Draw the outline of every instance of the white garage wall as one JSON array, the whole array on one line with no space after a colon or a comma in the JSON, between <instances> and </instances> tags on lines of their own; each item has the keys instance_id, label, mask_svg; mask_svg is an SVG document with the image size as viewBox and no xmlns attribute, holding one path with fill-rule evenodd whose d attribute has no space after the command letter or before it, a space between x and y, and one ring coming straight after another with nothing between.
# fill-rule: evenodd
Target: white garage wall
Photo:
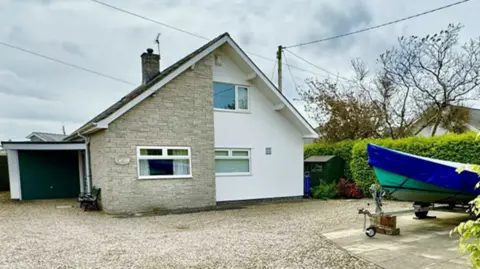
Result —
<instances>
[{"instance_id":1,"label":"white garage wall","mask_svg":"<svg viewBox=\"0 0 480 269\"><path fill-rule=\"evenodd\" d=\"M247 75L238 68L232 60L228 58L226 54L222 54L222 66L214 65L213 70L214 81L246 85L250 85L249 91L250 103L250 113L214 111L215 135L215 147L220 148L251 148L251 176L216 176L216 201L222 201L241 200L267 198L298 196L303 195L303 141L301 133L279 112L273 110L273 104L256 88L245 79ZM272 147L272 155L265 155L265 147Z\"/></svg>"},{"instance_id":2,"label":"white garage wall","mask_svg":"<svg viewBox=\"0 0 480 269\"><path fill-rule=\"evenodd\" d=\"M21 195L20 174L19 168L18 151L16 150L8 150L7 153L8 162L9 176L10 191L11 199L17 199L21 200L22 199Z\"/></svg>"}]
</instances>

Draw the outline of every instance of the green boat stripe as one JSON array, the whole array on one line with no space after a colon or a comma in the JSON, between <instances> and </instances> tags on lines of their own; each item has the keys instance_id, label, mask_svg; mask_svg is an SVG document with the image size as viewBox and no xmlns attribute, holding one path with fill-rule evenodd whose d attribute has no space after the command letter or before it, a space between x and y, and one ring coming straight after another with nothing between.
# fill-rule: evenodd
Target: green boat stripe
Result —
<instances>
[{"instance_id":1,"label":"green boat stripe","mask_svg":"<svg viewBox=\"0 0 480 269\"><path fill-rule=\"evenodd\" d=\"M398 189L398 188L404 187L402 186L411 178L407 177L406 177L404 181L397 187L397 189L396 189L392 192L391 193L391 194L395 193Z\"/></svg>"},{"instance_id":2,"label":"green boat stripe","mask_svg":"<svg viewBox=\"0 0 480 269\"><path fill-rule=\"evenodd\" d=\"M452 192L436 190L425 189L417 188L408 187L396 186L386 185L382 185L383 188L401 189L410 190L423 191L427 192L431 192L442 193L451 194ZM475 195L472 193L467 193L470 194ZM465 193L463 192L462 192L460 193ZM467 194L466 192L465 194Z\"/></svg>"}]
</instances>

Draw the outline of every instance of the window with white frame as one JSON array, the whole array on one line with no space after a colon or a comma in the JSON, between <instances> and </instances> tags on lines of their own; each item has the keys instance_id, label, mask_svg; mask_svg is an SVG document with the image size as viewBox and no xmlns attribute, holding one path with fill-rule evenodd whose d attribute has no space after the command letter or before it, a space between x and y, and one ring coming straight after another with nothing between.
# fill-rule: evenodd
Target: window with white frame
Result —
<instances>
[{"instance_id":1,"label":"window with white frame","mask_svg":"<svg viewBox=\"0 0 480 269\"><path fill-rule=\"evenodd\" d=\"M191 151L189 147L137 147L138 175L140 179L169 178L180 178L191 177Z\"/></svg>"},{"instance_id":2,"label":"window with white frame","mask_svg":"<svg viewBox=\"0 0 480 269\"><path fill-rule=\"evenodd\" d=\"M217 175L247 175L251 173L251 166L250 149L215 149L215 167Z\"/></svg>"},{"instance_id":3,"label":"window with white frame","mask_svg":"<svg viewBox=\"0 0 480 269\"><path fill-rule=\"evenodd\" d=\"M214 109L219 109L228 110L249 111L249 103L248 88L244 86L241 86L227 83L213 82Z\"/></svg>"}]
</instances>

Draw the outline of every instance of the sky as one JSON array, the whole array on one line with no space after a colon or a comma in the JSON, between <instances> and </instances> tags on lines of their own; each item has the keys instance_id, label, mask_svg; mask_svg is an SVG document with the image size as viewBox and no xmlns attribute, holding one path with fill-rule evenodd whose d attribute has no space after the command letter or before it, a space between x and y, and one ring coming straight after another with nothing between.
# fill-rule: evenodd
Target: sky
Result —
<instances>
[{"instance_id":1,"label":"sky","mask_svg":"<svg viewBox=\"0 0 480 269\"><path fill-rule=\"evenodd\" d=\"M133 85L89 73L40 58L0 45L0 141L13 140L22 140L33 131L60 133L64 125L68 134L89 120L125 95L141 82L140 54L149 47L156 48L154 41L157 33L161 33L161 69L165 68L208 41L111 9L89 0L0 0L0 41L106 74L129 82ZM107 3L208 38L213 38L227 31L245 51L257 53L273 60L267 60L251 55L252 59L268 76L272 76L277 45L286 46L349 32L408 16L454 2L454 0L343 0L286 0L273 2L264 0L101 0ZM466 26L459 37L462 43L479 36L478 15L480 0L474 0L460 5L415 19L352 36L292 49L298 55L333 73L343 76L351 75L350 60L361 57L374 70L377 56L395 45L399 36L406 35L424 35L440 31L450 23L460 23ZM293 81L300 87L305 87L304 81L308 78L324 79L328 74L296 58L287 52L286 59L290 64L311 72L292 69L293 77L284 69L284 93L306 117L302 102L296 100L297 94Z\"/></svg>"}]
</instances>

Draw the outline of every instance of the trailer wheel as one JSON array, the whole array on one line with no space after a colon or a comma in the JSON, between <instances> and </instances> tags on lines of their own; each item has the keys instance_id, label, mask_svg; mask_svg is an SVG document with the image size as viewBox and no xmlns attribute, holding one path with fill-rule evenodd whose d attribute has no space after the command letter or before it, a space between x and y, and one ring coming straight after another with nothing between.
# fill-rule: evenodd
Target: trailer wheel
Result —
<instances>
[{"instance_id":1,"label":"trailer wheel","mask_svg":"<svg viewBox=\"0 0 480 269\"><path fill-rule=\"evenodd\" d=\"M376 234L376 228L372 226L368 227L365 231L365 234L369 237L374 237Z\"/></svg>"},{"instance_id":2,"label":"trailer wheel","mask_svg":"<svg viewBox=\"0 0 480 269\"><path fill-rule=\"evenodd\" d=\"M422 211L418 212L415 212L415 216L419 219L423 219L427 218L428 212L429 211Z\"/></svg>"}]
</instances>

